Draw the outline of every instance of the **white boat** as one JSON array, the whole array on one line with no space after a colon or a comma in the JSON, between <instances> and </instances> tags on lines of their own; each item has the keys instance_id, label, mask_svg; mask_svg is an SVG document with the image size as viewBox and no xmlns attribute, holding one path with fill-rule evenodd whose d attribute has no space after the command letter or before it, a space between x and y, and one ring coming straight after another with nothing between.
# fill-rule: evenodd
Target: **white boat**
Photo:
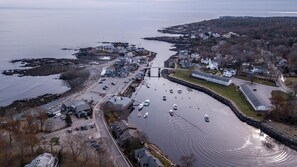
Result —
<instances>
[{"instance_id":1,"label":"white boat","mask_svg":"<svg viewBox=\"0 0 297 167\"><path fill-rule=\"evenodd\" d=\"M176 110L177 110L177 105L175 104L173 104L173 109Z\"/></svg>"},{"instance_id":2,"label":"white boat","mask_svg":"<svg viewBox=\"0 0 297 167\"><path fill-rule=\"evenodd\" d=\"M148 112L147 111L144 115L144 119L145 118L148 116Z\"/></svg>"},{"instance_id":3,"label":"white boat","mask_svg":"<svg viewBox=\"0 0 297 167\"><path fill-rule=\"evenodd\" d=\"M138 117L142 116L141 115L141 112L138 112Z\"/></svg>"},{"instance_id":4,"label":"white boat","mask_svg":"<svg viewBox=\"0 0 297 167\"><path fill-rule=\"evenodd\" d=\"M174 114L173 110L170 110L169 113L172 117Z\"/></svg>"},{"instance_id":5,"label":"white boat","mask_svg":"<svg viewBox=\"0 0 297 167\"><path fill-rule=\"evenodd\" d=\"M209 117L206 113L204 118L205 120L205 122L209 122Z\"/></svg>"},{"instance_id":6,"label":"white boat","mask_svg":"<svg viewBox=\"0 0 297 167\"><path fill-rule=\"evenodd\" d=\"M144 103L144 106L149 106L150 102L149 98L148 100L147 98Z\"/></svg>"},{"instance_id":7,"label":"white boat","mask_svg":"<svg viewBox=\"0 0 297 167\"><path fill-rule=\"evenodd\" d=\"M138 106L138 109L141 110L142 110L142 109L144 106L143 102L142 104L141 102Z\"/></svg>"}]
</instances>

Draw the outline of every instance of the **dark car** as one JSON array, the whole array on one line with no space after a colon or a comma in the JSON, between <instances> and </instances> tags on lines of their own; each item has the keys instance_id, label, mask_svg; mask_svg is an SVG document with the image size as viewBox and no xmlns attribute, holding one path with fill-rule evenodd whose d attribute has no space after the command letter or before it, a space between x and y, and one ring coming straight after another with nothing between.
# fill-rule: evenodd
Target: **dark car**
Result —
<instances>
[{"instance_id":1,"label":"dark car","mask_svg":"<svg viewBox=\"0 0 297 167\"><path fill-rule=\"evenodd\" d=\"M94 122L93 124L90 125L91 128L94 128L95 126Z\"/></svg>"},{"instance_id":2,"label":"dark car","mask_svg":"<svg viewBox=\"0 0 297 167\"><path fill-rule=\"evenodd\" d=\"M79 127L76 127L75 130L78 131L79 131Z\"/></svg>"}]
</instances>

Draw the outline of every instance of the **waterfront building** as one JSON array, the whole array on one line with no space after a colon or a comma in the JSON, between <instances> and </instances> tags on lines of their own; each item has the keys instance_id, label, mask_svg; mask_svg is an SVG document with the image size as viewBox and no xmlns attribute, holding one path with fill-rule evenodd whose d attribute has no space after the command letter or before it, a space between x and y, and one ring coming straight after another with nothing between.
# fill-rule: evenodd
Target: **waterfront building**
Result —
<instances>
[{"instance_id":1,"label":"waterfront building","mask_svg":"<svg viewBox=\"0 0 297 167\"><path fill-rule=\"evenodd\" d=\"M229 78L217 76L202 72L198 71L193 71L192 73L192 77L198 78L201 79L215 83L223 85L228 86L231 84L231 79Z\"/></svg>"},{"instance_id":2,"label":"waterfront building","mask_svg":"<svg viewBox=\"0 0 297 167\"><path fill-rule=\"evenodd\" d=\"M134 100L128 97L120 96L113 95L109 97L107 101L107 105L111 107L116 107L118 110L123 111L129 108L133 105Z\"/></svg>"},{"instance_id":3,"label":"waterfront building","mask_svg":"<svg viewBox=\"0 0 297 167\"><path fill-rule=\"evenodd\" d=\"M163 165L160 161L160 160L155 157L145 148L141 148L134 151L134 156L138 163L139 167L163 167Z\"/></svg>"},{"instance_id":4,"label":"waterfront building","mask_svg":"<svg viewBox=\"0 0 297 167\"><path fill-rule=\"evenodd\" d=\"M129 123L125 120L121 120L116 122L111 125L111 129L114 136L117 140L118 144L121 146L128 140L129 140L138 136L138 132L136 127L131 124L127 124Z\"/></svg>"},{"instance_id":5,"label":"waterfront building","mask_svg":"<svg viewBox=\"0 0 297 167\"><path fill-rule=\"evenodd\" d=\"M240 86L240 90L244 95L249 102L251 104L255 111L267 111L268 109L268 107L260 101L260 100L250 89L246 84L244 84Z\"/></svg>"}]
</instances>

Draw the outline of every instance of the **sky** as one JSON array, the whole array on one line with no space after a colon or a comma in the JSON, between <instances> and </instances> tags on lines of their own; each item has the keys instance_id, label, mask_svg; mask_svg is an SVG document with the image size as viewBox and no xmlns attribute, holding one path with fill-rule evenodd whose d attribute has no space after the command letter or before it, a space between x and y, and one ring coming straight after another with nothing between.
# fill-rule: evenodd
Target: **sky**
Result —
<instances>
[{"instance_id":1,"label":"sky","mask_svg":"<svg viewBox=\"0 0 297 167\"><path fill-rule=\"evenodd\" d=\"M127 1L119 0L0 0L0 7L30 7L35 8L33 7L40 8L91 8L110 7L114 7L115 5L119 6L132 4L139 3L162 3L179 2L177 1L183 2L181 1L185 2L188 0L125 0Z\"/></svg>"}]
</instances>

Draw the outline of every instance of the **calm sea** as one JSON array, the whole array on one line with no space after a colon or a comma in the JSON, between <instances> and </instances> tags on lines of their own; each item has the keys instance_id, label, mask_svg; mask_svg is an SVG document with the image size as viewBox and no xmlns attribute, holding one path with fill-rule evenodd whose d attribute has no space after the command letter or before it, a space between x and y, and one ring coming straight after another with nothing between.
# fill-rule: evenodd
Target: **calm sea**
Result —
<instances>
[{"instance_id":1,"label":"calm sea","mask_svg":"<svg viewBox=\"0 0 297 167\"><path fill-rule=\"evenodd\" d=\"M247 15L252 16L279 16L288 15L295 16L297 9L297 2L290 0L253 0L249 1L241 0L170 0L128 0L124 2L119 0L104 1L94 0L46 0L42 1L36 0L1 0L0 5L0 71L7 69L17 68L20 64L10 64L9 61L13 59L50 57L61 58L74 58L71 51L61 51L62 47L77 48L88 46L94 46L99 41L120 41L133 43L141 47L145 47L154 51L158 52L159 59L154 61L160 65L172 53L168 51L168 44L161 44L157 42L150 42L140 39L143 37L159 35L156 30L168 26L198 21L214 18L225 15L243 16ZM68 90L61 81L54 79L58 76L40 77L28 77L6 76L0 75L0 106L8 105L14 100L33 97L47 93L60 93Z\"/></svg>"},{"instance_id":2,"label":"calm sea","mask_svg":"<svg viewBox=\"0 0 297 167\"><path fill-rule=\"evenodd\" d=\"M76 48L94 46L100 41L114 41L129 42L159 53L154 61L154 65L162 66L164 60L174 53L170 50L171 44L153 41L145 41L140 38L161 35L156 30L169 26L199 21L227 15L236 16L297 16L297 1L291 0L164 0L113 0L105 1L91 0L1 0L0 5L0 71L7 69L17 68L20 64L12 64L8 62L13 59L50 57L59 58L75 58L72 51L62 51L61 48ZM259 131L239 121L228 107L198 91L190 91L186 88L163 79L150 79L146 78L147 82L152 85L150 89L142 88L137 96L139 100L151 99L151 105L143 111L151 112L147 119L137 117L137 111L133 112L129 118L129 122L136 124L138 128L147 134L151 141L161 147L170 158L179 163L180 156L194 154L197 160L195 166L296 166L296 152L280 144L273 142L274 148L270 150L263 146L263 141L270 140L265 134L261 135ZM14 100L34 97L47 93L61 93L68 90L57 78L59 76L37 77L21 77L0 75L0 106L8 105ZM167 113L175 102L178 106L178 116L172 117ZM168 88L184 90L182 94L168 94ZM211 121L208 125L202 120L205 113L210 114ZM166 102L161 101L163 94L169 98Z\"/></svg>"}]
</instances>

